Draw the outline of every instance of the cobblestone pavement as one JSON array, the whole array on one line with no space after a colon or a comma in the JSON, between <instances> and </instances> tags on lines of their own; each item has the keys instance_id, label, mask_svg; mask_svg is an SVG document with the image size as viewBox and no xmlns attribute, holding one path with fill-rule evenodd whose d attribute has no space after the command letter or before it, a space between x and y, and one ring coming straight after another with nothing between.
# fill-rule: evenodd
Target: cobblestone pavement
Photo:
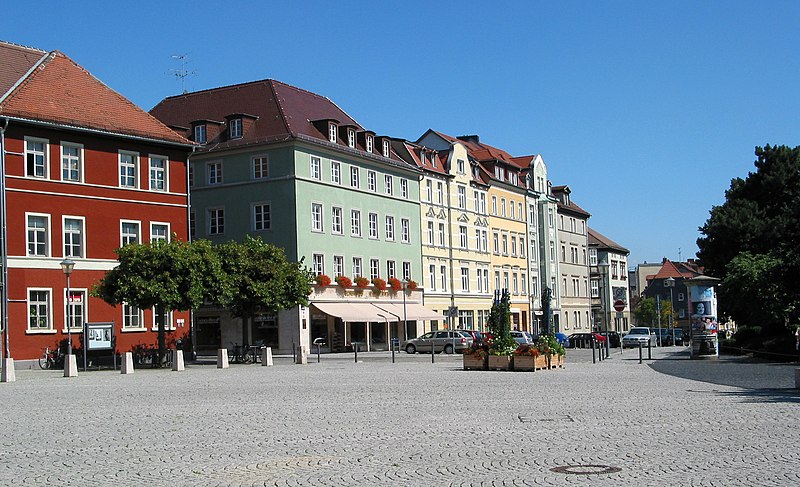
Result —
<instances>
[{"instance_id":1,"label":"cobblestone pavement","mask_svg":"<svg viewBox=\"0 0 800 487\"><path fill-rule=\"evenodd\" d=\"M186 371L140 370L128 377L112 371L88 372L70 380L53 371L19 370L16 382L0 384L0 409L4 417L0 437L0 485L260 485L408 485L505 486L552 485L721 486L800 485L800 395L793 387L794 367L726 361L688 361L685 348L655 350L653 360L640 365L634 350L593 365L590 350L570 352L564 370L530 373L460 371L460 356L439 356L433 365L429 355L400 355L393 365L388 353L359 354L364 363L354 364L352 355L324 357L303 367L278 358L274 367L236 364L223 371L211 365L191 365Z\"/></svg>"}]
</instances>

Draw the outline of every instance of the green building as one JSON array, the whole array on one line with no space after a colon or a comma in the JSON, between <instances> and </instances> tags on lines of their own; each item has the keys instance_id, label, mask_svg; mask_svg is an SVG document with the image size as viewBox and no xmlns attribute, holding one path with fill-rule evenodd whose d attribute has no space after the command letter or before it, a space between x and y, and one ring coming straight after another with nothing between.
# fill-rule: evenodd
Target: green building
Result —
<instances>
[{"instance_id":1,"label":"green building","mask_svg":"<svg viewBox=\"0 0 800 487\"><path fill-rule=\"evenodd\" d=\"M390 138L365 129L328 98L273 80L264 80L180 95L165 99L150 111L153 116L200 145L190 158L191 213L189 230L193 238L206 238L214 242L241 240L247 233L284 248L289 260L301 260L318 275L374 278L420 281L421 265L419 183L421 172L400 159L391 147ZM230 318L224 310L204 308L195 313L195 347L203 352L238 343L264 343L281 353L302 345L307 351L311 340L321 336L330 350L346 349L354 342L363 342L362 350L386 348L391 337L417 336L416 320L431 319L431 312L422 307L422 288L397 291L336 285L315 286L310 307L282 311L276 316L262 315L250 329L244 329L240 320Z\"/></svg>"}]
</instances>

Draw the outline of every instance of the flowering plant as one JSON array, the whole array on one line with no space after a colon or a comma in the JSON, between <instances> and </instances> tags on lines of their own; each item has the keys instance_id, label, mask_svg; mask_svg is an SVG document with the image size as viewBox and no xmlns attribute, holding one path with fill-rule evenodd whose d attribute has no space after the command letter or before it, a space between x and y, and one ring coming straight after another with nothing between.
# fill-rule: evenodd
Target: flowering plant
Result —
<instances>
[{"instance_id":1,"label":"flowering plant","mask_svg":"<svg viewBox=\"0 0 800 487\"><path fill-rule=\"evenodd\" d=\"M407 289L414 290L416 290L418 286L418 284L416 281L412 280L408 280L407 285Z\"/></svg>"},{"instance_id":2,"label":"flowering plant","mask_svg":"<svg viewBox=\"0 0 800 487\"><path fill-rule=\"evenodd\" d=\"M355 281L355 286L361 289L365 289L368 285L370 281L366 278L362 276L359 276L355 278L354 283Z\"/></svg>"},{"instance_id":3,"label":"flowering plant","mask_svg":"<svg viewBox=\"0 0 800 487\"><path fill-rule=\"evenodd\" d=\"M324 274L318 274L315 279L318 286L327 286L331 284L331 280L330 277Z\"/></svg>"},{"instance_id":4,"label":"flowering plant","mask_svg":"<svg viewBox=\"0 0 800 487\"><path fill-rule=\"evenodd\" d=\"M549 354L562 356L565 355L566 351L565 347L560 343L554 335L541 335L537 343L537 348L541 354Z\"/></svg>"},{"instance_id":5,"label":"flowering plant","mask_svg":"<svg viewBox=\"0 0 800 487\"><path fill-rule=\"evenodd\" d=\"M402 289L402 282L398 279L396 277L392 277L388 279L388 283L392 290L394 291L398 291Z\"/></svg>"},{"instance_id":6,"label":"flowering plant","mask_svg":"<svg viewBox=\"0 0 800 487\"><path fill-rule=\"evenodd\" d=\"M477 357L485 357L489 354L486 346L472 342L474 343L463 351L463 355L474 355Z\"/></svg>"},{"instance_id":7,"label":"flowering plant","mask_svg":"<svg viewBox=\"0 0 800 487\"><path fill-rule=\"evenodd\" d=\"M386 281L378 277L377 277L371 280L371 282L376 289L381 291L386 289Z\"/></svg>"},{"instance_id":8,"label":"flowering plant","mask_svg":"<svg viewBox=\"0 0 800 487\"><path fill-rule=\"evenodd\" d=\"M352 286L352 281L348 277L343 275L340 275L335 278L336 283L341 287L344 288L348 288Z\"/></svg>"},{"instance_id":9,"label":"flowering plant","mask_svg":"<svg viewBox=\"0 0 800 487\"><path fill-rule=\"evenodd\" d=\"M522 344L512 353L519 356L526 356L539 357L540 353L537 347L527 344Z\"/></svg>"}]
</instances>

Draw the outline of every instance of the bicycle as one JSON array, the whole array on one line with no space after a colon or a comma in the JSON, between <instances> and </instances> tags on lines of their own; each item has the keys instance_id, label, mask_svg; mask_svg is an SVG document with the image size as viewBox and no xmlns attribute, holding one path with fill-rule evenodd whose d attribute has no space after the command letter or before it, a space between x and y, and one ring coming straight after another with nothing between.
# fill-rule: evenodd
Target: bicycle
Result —
<instances>
[{"instance_id":1,"label":"bicycle","mask_svg":"<svg viewBox=\"0 0 800 487\"><path fill-rule=\"evenodd\" d=\"M253 363L253 355L250 347L246 345L241 346L234 342L231 342L232 347L228 349L229 362L234 363Z\"/></svg>"},{"instance_id":2,"label":"bicycle","mask_svg":"<svg viewBox=\"0 0 800 487\"><path fill-rule=\"evenodd\" d=\"M39 365L41 369L46 370L46 369L63 368L64 364L64 354L62 353L60 348L51 349L48 345L44 350L42 355L39 359Z\"/></svg>"}]
</instances>

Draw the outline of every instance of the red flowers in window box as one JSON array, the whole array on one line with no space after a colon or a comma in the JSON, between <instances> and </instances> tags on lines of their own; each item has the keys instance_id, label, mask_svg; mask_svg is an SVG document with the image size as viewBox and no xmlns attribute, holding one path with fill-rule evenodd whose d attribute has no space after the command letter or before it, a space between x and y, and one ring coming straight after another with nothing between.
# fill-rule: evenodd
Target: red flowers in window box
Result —
<instances>
[{"instance_id":1,"label":"red flowers in window box","mask_svg":"<svg viewBox=\"0 0 800 487\"><path fill-rule=\"evenodd\" d=\"M409 280L407 283L407 289L412 290L412 291L417 289L418 285L416 281L413 280Z\"/></svg>"},{"instance_id":2,"label":"red flowers in window box","mask_svg":"<svg viewBox=\"0 0 800 487\"><path fill-rule=\"evenodd\" d=\"M327 286L331 284L331 280L330 277L324 274L318 274L315 279L318 286Z\"/></svg>"},{"instance_id":3,"label":"red flowers in window box","mask_svg":"<svg viewBox=\"0 0 800 487\"><path fill-rule=\"evenodd\" d=\"M369 280L367 278L360 276L359 276L355 278L354 283L355 281L355 286L361 289L365 289L369 284Z\"/></svg>"},{"instance_id":4,"label":"red flowers in window box","mask_svg":"<svg viewBox=\"0 0 800 487\"><path fill-rule=\"evenodd\" d=\"M377 277L371 280L371 282L376 289L381 291L386 289L386 281L378 277Z\"/></svg>"},{"instance_id":5,"label":"red flowers in window box","mask_svg":"<svg viewBox=\"0 0 800 487\"><path fill-rule=\"evenodd\" d=\"M348 277L343 275L340 275L335 278L336 283L341 287L344 288L348 288L352 286L352 281Z\"/></svg>"},{"instance_id":6,"label":"red flowers in window box","mask_svg":"<svg viewBox=\"0 0 800 487\"><path fill-rule=\"evenodd\" d=\"M398 291L402 289L402 282L398 279L396 277L392 277L388 279L388 283L393 291Z\"/></svg>"}]
</instances>

